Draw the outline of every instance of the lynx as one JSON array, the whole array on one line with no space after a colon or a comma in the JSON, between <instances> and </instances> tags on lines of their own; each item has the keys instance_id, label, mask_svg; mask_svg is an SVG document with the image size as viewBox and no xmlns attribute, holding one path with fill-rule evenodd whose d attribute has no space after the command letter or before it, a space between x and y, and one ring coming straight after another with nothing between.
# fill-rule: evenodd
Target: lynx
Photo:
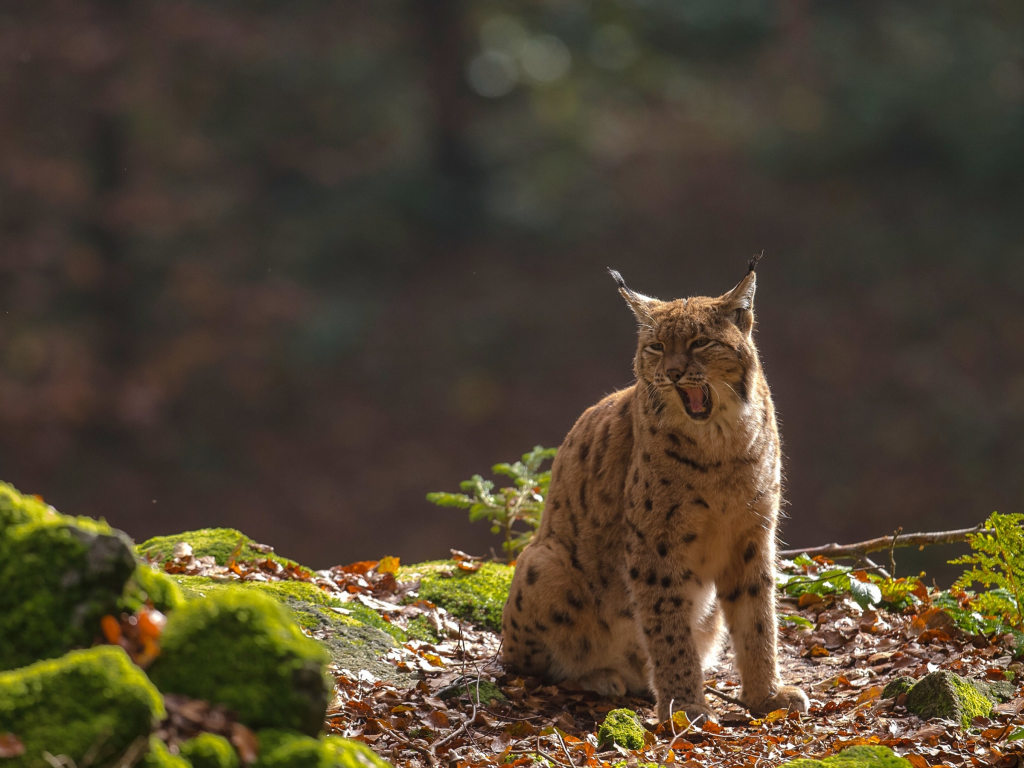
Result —
<instances>
[{"instance_id":1,"label":"lynx","mask_svg":"<svg viewBox=\"0 0 1024 768\"><path fill-rule=\"evenodd\" d=\"M704 696L703 668L714 659L727 623L742 684L741 700L755 713L785 708L806 711L809 700L799 688L781 685L777 670L774 583L776 525L781 495L780 446L773 404L753 340L755 271L759 257L753 258L743 279L724 296L661 301L630 290L617 272L609 270L640 325L633 386L611 394L585 412L570 431L557 456L541 527L518 561L503 619L503 662L515 669L554 681L572 680L605 696L654 692L659 720L681 710L691 718L714 716Z\"/></svg>"}]
</instances>

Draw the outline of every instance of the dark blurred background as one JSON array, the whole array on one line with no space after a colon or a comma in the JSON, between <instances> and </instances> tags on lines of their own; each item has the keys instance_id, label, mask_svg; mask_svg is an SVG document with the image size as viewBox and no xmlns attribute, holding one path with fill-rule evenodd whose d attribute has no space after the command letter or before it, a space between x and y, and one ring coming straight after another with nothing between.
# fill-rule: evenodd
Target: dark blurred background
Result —
<instances>
[{"instance_id":1,"label":"dark blurred background","mask_svg":"<svg viewBox=\"0 0 1024 768\"><path fill-rule=\"evenodd\" d=\"M795 545L974 524L992 511L1021 512L1024 457L1024 19L1016 0L863 0L477 0L245 0L6 0L0 20L0 477L70 513L103 516L138 539L200 526L234 526L315 567L390 554L410 561L446 555L450 546L485 554L498 541L459 511L434 508L423 497L540 444L557 446L583 408L630 381L635 327L604 268L617 267L635 289L664 298L724 292L739 279L751 254L764 250L757 303L761 352L781 416L790 504L782 538Z\"/></svg>"}]
</instances>

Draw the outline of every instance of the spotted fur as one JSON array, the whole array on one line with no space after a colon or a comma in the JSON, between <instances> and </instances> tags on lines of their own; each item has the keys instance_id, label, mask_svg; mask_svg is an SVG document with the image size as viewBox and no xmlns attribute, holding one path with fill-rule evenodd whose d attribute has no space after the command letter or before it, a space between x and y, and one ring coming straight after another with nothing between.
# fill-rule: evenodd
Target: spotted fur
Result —
<instances>
[{"instance_id":1,"label":"spotted fur","mask_svg":"<svg viewBox=\"0 0 1024 768\"><path fill-rule=\"evenodd\" d=\"M557 454L542 526L520 557L504 614L503 661L513 668L553 680L573 679L606 696L653 691L661 720L674 711L711 716L703 690L703 668L716 654L725 620L730 632L745 703L759 713L787 707L806 711L808 698L798 688L781 685L777 670L774 590L775 532L781 495L779 439L773 404L753 340L756 258L736 288L717 298L700 297L664 302L632 292L617 273L611 272L640 323L634 385L610 395L581 415ZM686 400L686 390L707 392L709 400ZM697 403L698 411L688 411L683 402Z\"/></svg>"}]
</instances>

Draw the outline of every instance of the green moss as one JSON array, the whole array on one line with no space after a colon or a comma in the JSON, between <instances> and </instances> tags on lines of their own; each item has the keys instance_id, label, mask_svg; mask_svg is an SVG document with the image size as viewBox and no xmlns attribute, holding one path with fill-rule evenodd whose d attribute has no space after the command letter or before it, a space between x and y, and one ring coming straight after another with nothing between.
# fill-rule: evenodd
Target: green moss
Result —
<instances>
[{"instance_id":1,"label":"green moss","mask_svg":"<svg viewBox=\"0 0 1024 768\"><path fill-rule=\"evenodd\" d=\"M12 526L42 521L51 519L57 515L55 511L36 497L23 495L7 483L0 482L0 538L4 535L5 530Z\"/></svg>"},{"instance_id":2,"label":"green moss","mask_svg":"<svg viewBox=\"0 0 1024 768\"><path fill-rule=\"evenodd\" d=\"M74 519L52 513L45 519L9 526L0 537L0 591L0 669L14 669L41 659L56 657L73 648L91 645L100 632L99 621L104 614L116 612L126 583L137 568L128 539L103 523L83 518Z\"/></svg>"},{"instance_id":3,"label":"green moss","mask_svg":"<svg viewBox=\"0 0 1024 768\"><path fill-rule=\"evenodd\" d=\"M434 624L427 616L421 615L412 619L407 626L406 633L408 637L430 643L435 643L441 640Z\"/></svg>"},{"instance_id":4,"label":"green moss","mask_svg":"<svg viewBox=\"0 0 1024 768\"><path fill-rule=\"evenodd\" d=\"M285 727L316 735L322 727L332 683L323 672L329 655L320 645L306 637L285 608L271 598L247 590L235 589L190 602L170 614L161 639L161 654L149 669L150 677L162 692L181 694L222 705L237 712L242 723L252 728Z\"/></svg>"},{"instance_id":5,"label":"green moss","mask_svg":"<svg viewBox=\"0 0 1024 768\"><path fill-rule=\"evenodd\" d=\"M57 659L42 661L16 670L0 673L0 733L9 732L19 737L26 747L24 756L3 760L4 768L47 768L44 750L79 761L98 746L98 752L91 764L97 768L114 764L135 740L150 733L156 721L165 716L162 699L152 684L120 647L100 646L87 650L71 652Z\"/></svg>"},{"instance_id":6,"label":"green moss","mask_svg":"<svg viewBox=\"0 0 1024 768\"><path fill-rule=\"evenodd\" d=\"M445 700L466 696L480 705L487 706L493 703L501 705L508 704L508 699L495 683L482 679L478 681L475 676L463 676L439 691L438 698Z\"/></svg>"},{"instance_id":7,"label":"green moss","mask_svg":"<svg viewBox=\"0 0 1024 768\"><path fill-rule=\"evenodd\" d=\"M252 768L388 768L389 764L382 760L363 744L334 736L318 740L289 731L265 729L257 734L260 741L260 756Z\"/></svg>"},{"instance_id":8,"label":"green moss","mask_svg":"<svg viewBox=\"0 0 1024 768\"><path fill-rule=\"evenodd\" d=\"M882 698L896 698L901 695L908 692L912 688L915 683L915 679L905 676L901 676L890 681L885 687L882 694Z\"/></svg>"},{"instance_id":9,"label":"green moss","mask_svg":"<svg viewBox=\"0 0 1024 768\"><path fill-rule=\"evenodd\" d=\"M785 764L779 768L912 768L912 764L907 760L896 755L888 747L872 745L863 745L849 748L836 755L831 756L823 760L815 760L802 758Z\"/></svg>"},{"instance_id":10,"label":"green moss","mask_svg":"<svg viewBox=\"0 0 1024 768\"><path fill-rule=\"evenodd\" d=\"M140 768L192 768L191 763L180 755L172 755L163 741L155 736L150 736L149 749L136 766Z\"/></svg>"},{"instance_id":11,"label":"green moss","mask_svg":"<svg viewBox=\"0 0 1024 768\"><path fill-rule=\"evenodd\" d=\"M140 563L125 588L122 603L130 613L149 603L159 611L166 613L184 605L185 599L176 581L166 574L144 563Z\"/></svg>"},{"instance_id":12,"label":"green moss","mask_svg":"<svg viewBox=\"0 0 1024 768\"><path fill-rule=\"evenodd\" d=\"M993 703L969 681L954 673L940 670L929 674L917 681L907 694L906 706L908 710L926 719L938 717L959 721L964 728L968 727L972 718L979 716L987 716L992 712Z\"/></svg>"},{"instance_id":13,"label":"green moss","mask_svg":"<svg viewBox=\"0 0 1024 768\"><path fill-rule=\"evenodd\" d=\"M236 558L245 561L270 558L285 565L299 565L295 562L272 553L268 554L252 547L256 542L244 534L234 529L226 528L206 528L168 536L156 536L136 546L136 550L140 557L149 559L161 566L172 558L175 545L182 541L191 545L194 557L213 556L219 565L226 565L241 540L243 545Z\"/></svg>"},{"instance_id":14,"label":"green moss","mask_svg":"<svg viewBox=\"0 0 1024 768\"><path fill-rule=\"evenodd\" d=\"M187 599L201 599L206 596L231 594L238 590L266 595L286 606L299 625L326 647L334 664L341 668L357 671L364 668L380 679L394 683L407 682L410 675L399 671L390 664L379 658L396 646L394 640L404 642L406 638L401 629L384 621L376 612L357 603L347 603L343 606L351 614L340 614L330 609L343 604L313 585L303 582L220 582L209 578L174 575L170 577L178 583Z\"/></svg>"},{"instance_id":15,"label":"green moss","mask_svg":"<svg viewBox=\"0 0 1024 768\"><path fill-rule=\"evenodd\" d=\"M598 730L598 740L600 745L607 746L614 744L630 749L642 749L645 742L645 730L636 713L628 709L617 709L609 712Z\"/></svg>"},{"instance_id":16,"label":"green moss","mask_svg":"<svg viewBox=\"0 0 1024 768\"><path fill-rule=\"evenodd\" d=\"M189 761L194 768L239 768L240 762L239 755L229 741L223 737L208 733L204 733L186 741L180 746L180 754Z\"/></svg>"},{"instance_id":17,"label":"green moss","mask_svg":"<svg viewBox=\"0 0 1024 768\"><path fill-rule=\"evenodd\" d=\"M500 631L502 610L507 599L514 571L512 567L497 563L484 563L477 572L460 571L453 560L422 563L402 568L399 573L399 580L406 580L418 577L421 582L419 597L441 606L454 615L483 625L494 631Z\"/></svg>"}]
</instances>

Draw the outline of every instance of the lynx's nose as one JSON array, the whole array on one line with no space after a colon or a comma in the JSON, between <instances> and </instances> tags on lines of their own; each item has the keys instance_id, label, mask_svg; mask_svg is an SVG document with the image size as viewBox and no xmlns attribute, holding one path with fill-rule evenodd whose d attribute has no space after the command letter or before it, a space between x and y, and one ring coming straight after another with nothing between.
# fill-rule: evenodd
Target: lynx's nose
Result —
<instances>
[{"instance_id":1,"label":"lynx's nose","mask_svg":"<svg viewBox=\"0 0 1024 768\"><path fill-rule=\"evenodd\" d=\"M669 368L666 372L667 376L675 383L676 383L682 378L684 374L683 370L676 368Z\"/></svg>"}]
</instances>

